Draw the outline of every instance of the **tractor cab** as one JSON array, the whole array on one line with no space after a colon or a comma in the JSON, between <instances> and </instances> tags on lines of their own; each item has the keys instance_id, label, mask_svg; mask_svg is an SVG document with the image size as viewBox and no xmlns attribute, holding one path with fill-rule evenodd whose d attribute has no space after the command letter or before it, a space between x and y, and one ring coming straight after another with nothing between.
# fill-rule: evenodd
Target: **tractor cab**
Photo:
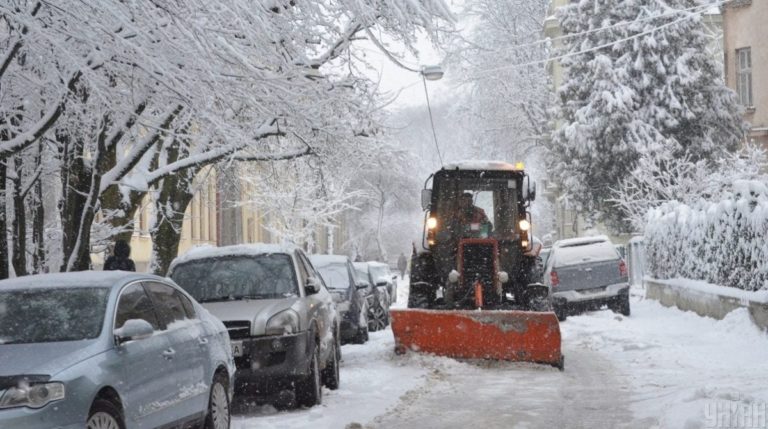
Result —
<instances>
[{"instance_id":1,"label":"tractor cab","mask_svg":"<svg viewBox=\"0 0 768 429\"><path fill-rule=\"evenodd\" d=\"M435 294L428 293L428 302L459 308L498 306L504 303L522 303L526 290L524 286L538 281L532 273L538 266L530 254L532 250L531 219L528 209L535 196L535 186L524 171L522 163L514 164L498 162L471 162L448 165L431 176L432 188L423 190L422 201L426 214L423 245L425 252L415 255L417 263L428 266L428 277ZM476 296L474 289L478 281L483 289L482 296ZM437 292L442 292L442 299L438 300Z\"/></svg>"}]
</instances>

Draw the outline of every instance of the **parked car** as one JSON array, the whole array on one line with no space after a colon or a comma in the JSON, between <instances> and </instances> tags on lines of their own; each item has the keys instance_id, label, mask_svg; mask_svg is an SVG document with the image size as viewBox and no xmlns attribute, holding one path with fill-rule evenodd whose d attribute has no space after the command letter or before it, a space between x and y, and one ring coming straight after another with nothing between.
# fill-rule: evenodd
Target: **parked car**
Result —
<instances>
[{"instance_id":1,"label":"parked car","mask_svg":"<svg viewBox=\"0 0 768 429\"><path fill-rule=\"evenodd\" d=\"M397 275L392 272L388 264L373 261L368 262L370 275L373 281L376 286L381 286L382 284L386 286L389 299L389 304L395 303L397 299Z\"/></svg>"},{"instance_id":2,"label":"parked car","mask_svg":"<svg viewBox=\"0 0 768 429\"><path fill-rule=\"evenodd\" d=\"M0 428L73 428L201 427L221 429L228 428L230 421L230 405L235 367L226 328L176 285L166 279L151 275L113 271L36 275L0 281Z\"/></svg>"},{"instance_id":3,"label":"parked car","mask_svg":"<svg viewBox=\"0 0 768 429\"><path fill-rule=\"evenodd\" d=\"M339 319L331 295L303 251L295 246L255 244L220 247L205 246L194 248L172 262L169 273L170 277L202 304L211 313L222 320L229 330L237 370L234 393L269 399L273 395L277 395L276 405L288 407L295 405L311 406L322 403L322 385L335 390L339 385L339 363L341 356Z\"/></svg>"},{"instance_id":4,"label":"parked car","mask_svg":"<svg viewBox=\"0 0 768 429\"><path fill-rule=\"evenodd\" d=\"M348 257L339 255L311 255L310 260L322 277L325 285L331 293L337 308L340 320L340 335L342 344L349 342L364 344L368 339L368 311L366 297L369 287L368 283L356 283L353 265Z\"/></svg>"},{"instance_id":5,"label":"parked car","mask_svg":"<svg viewBox=\"0 0 768 429\"><path fill-rule=\"evenodd\" d=\"M376 285L370 272L370 268L368 262L357 262L353 263L355 269L356 282L366 284L370 291L367 296L369 327L369 331L377 331L386 328L389 324L389 316L388 309L390 304L390 300L386 285Z\"/></svg>"},{"instance_id":6,"label":"parked car","mask_svg":"<svg viewBox=\"0 0 768 429\"><path fill-rule=\"evenodd\" d=\"M562 240L555 242L551 249L544 275L544 281L551 287L555 312L560 320L564 320L570 313L580 310L596 309L605 304L612 310L626 316L630 316L629 288L626 265L616 248L606 236L597 236Z\"/></svg>"}]
</instances>

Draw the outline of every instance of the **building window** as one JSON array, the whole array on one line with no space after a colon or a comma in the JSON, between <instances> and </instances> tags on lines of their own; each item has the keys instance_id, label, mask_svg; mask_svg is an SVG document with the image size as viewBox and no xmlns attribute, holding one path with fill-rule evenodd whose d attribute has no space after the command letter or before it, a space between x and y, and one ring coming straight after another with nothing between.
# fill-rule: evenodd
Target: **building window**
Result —
<instances>
[{"instance_id":1,"label":"building window","mask_svg":"<svg viewBox=\"0 0 768 429\"><path fill-rule=\"evenodd\" d=\"M749 107L753 107L752 80L752 73L751 48L736 49L737 89L740 103L744 106Z\"/></svg>"}]
</instances>

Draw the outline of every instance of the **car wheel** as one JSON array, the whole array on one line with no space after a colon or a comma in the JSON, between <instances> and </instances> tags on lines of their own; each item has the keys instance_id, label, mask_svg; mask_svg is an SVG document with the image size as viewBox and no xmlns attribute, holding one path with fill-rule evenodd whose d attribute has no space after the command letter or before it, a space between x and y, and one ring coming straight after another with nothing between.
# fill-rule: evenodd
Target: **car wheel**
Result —
<instances>
[{"instance_id":1,"label":"car wheel","mask_svg":"<svg viewBox=\"0 0 768 429\"><path fill-rule=\"evenodd\" d=\"M383 329L387 326L386 313L385 309L383 308L381 304L377 302L371 309L369 313L369 331L377 331Z\"/></svg>"},{"instance_id":2,"label":"car wheel","mask_svg":"<svg viewBox=\"0 0 768 429\"><path fill-rule=\"evenodd\" d=\"M115 404L110 401L102 399L98 399L94 401L89 414L86 425L86 429L125 429L122 412Z\"/></svg>"},{"instance_id":3,"label":"car wheel","mask_svg":"<svg viewBox=\"0 0 768 429\"><path fill-rule=\"evenodd\" d=\"M561 322L566 320L568 316L568 310L567 306L563 305L558 305L554 307L554 311L557 317L558 321L562 321Z\"/></svg>"},{"instance_id":4,"label":"car wheel","mask_svg":"<svg viewBox=\"0 0 768 429\"><path fill-rule=\"evenodd\" d=\"M231 414L229 397L227 388L228 384L226 376L221 373L217 373L214 378L211 388L207 413L204 429L228 429L230 426Z\"/></svg>"},{"instance_id":5,"label":"car wheel","mask_svg":"<svg viewBox=\"0 0 768 429\"><path fill-rule=\"evenodd\" d=\"M358 323L358 330L355 336L353 337L352 342L356 344L364 344L368 339L369 322L367 306L360 310L359 318Z\"/></svg>"},{"instance_id":6,"label":"car wheel","mask_svg":"<svg viewBox=\"0 0 768 429\"><path fill-rule=\"evenodd\" d=\"M311 407L322 403L322 392L321 375L319 365L319 344L316 344L311 357L310 364L309 373L305 379L297 385L297 396L299 406Z\"/></svg>"},{"instance_id":7,"label":"car wheel","mask_svg":"<svg viewBox=\"0 0 768 429\"><path fill-rule=\"evenodd\" d=\"M334 349L331 351L329 359L323 372L323 384L331 390L335 390L338 389L340 381L339 364L340 353L338 345L334 341Z\"/></svg>"},{"instance_id":8,"label":"car wheel","mask_svg":"<svg viewBox=\"0 0 768 429\"><path fill-rule=\"evenodd\" d=\"M624 316L630 316L631 312L630 308L629 295L627 294L625 295L623 294L617 297L615 302L608 307L613 311L619 313Z\"/></svg>"}]
</instances>

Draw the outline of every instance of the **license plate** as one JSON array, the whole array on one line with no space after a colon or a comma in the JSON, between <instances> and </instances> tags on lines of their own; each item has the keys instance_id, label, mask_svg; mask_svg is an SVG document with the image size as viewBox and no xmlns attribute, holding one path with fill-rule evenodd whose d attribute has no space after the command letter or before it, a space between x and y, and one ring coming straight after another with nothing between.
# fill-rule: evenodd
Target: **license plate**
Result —
<instances>
[{"instance_id":1,"label":"license plate","mask_svg":"<svg viewBox=\"0 0 768 429\"><path fill-rule=\"evenodd\" d=\"M231 341L231 345L232 351L234 357L239 357L243 355L243 345L242 341Z\"/></svg>"}]
</instances>

